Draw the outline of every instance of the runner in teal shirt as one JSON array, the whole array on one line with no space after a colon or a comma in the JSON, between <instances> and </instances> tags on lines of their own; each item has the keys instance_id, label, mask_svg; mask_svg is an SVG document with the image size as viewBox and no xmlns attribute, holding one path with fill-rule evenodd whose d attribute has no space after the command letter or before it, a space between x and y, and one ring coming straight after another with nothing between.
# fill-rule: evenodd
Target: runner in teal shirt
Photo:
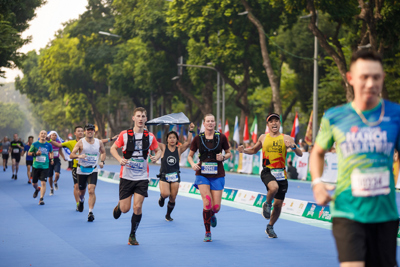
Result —
<instances>
[{"instance_id":1,"label":"runner in teal shirt","mask_svg":"<svg viewBox=\"0 0 400 267\"><path fill-rule=\"evenodd\" d=\"M42 130L39 135L40 140L32 144L29 150L28 155L34 157L32 177L32 184L35 189L33 196L33 198L36 198L40 190L41 194L39 205L44 205L43 199L46 189L46 184L48 175L49 163L54 165L53 154L53 149L51 144L46 141L47 133L45 130ZM42 181L41 182L41 187L38 187L38 180Z\"/></svg>"},{"instance_id":2,"label":"runner in teal shirt","mask_svg":"<svg viewBox=\"0 0 400 267\"><path fill-rule=\"evenodd\" d=\"M319 132L310 156L310 170L312 177L312 188L317 204L326 205L332 200L331 208L332 218L332 231L335 238L340 262L342 266L398 266L396 261L397 233L399 224L393 170L393 159L394 149L400 150L400 105L381 99L384 76L381 56L371 51L359 51L352 55L350 70L347 74L347 80L354 90L354 100L350 103L329 109L323 116ZM333 146L335 141L338 160L338 172L336 189L332 198L327 191L327 187L321 180L323 169L325 152Z\"/></svg>"}]
</instances>

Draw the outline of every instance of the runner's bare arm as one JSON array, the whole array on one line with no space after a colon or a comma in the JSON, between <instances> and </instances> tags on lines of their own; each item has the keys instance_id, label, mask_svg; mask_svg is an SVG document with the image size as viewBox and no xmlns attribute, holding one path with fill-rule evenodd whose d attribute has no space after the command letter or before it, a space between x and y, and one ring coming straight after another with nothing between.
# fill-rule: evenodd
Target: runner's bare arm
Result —
<instances>
[{"instance_id":1,"label":"runner's bare arm","mask_svg":"<svg viewBox=\"0 0 400 267\"><path fill-rule=\"evenodd\" d=\"M117 139L118 137L118 135L115 135L115 136L111 138L101 139L101 141L103 144L106 143L111 142Z\"/></svg>"},{"instance_id":2,"label":"runner's bare arm","mask_svg":"<svg viewBox=\"0 0 400 267\"><path fill-rule=\"evenodd\" d=\"M81 155L79 155L81 151L82 149L82 142L83 141L79 140L72 151L70 155L71 160L72 159L76 159L81 158ZM84 155L82 156L87 156L85 155ZM79 154L77 154L78 152Z\"/></svg>"},{"instance_id":3,"label":"runner's bare arm","mask_svg":"<svg viewBox=\"0 0 400 267\"><path fill-rule=\"evenodd\" d=\"M293 138L292 137L288 135L284 135L284 139L285 145L286 147L291 149L297 156L301 157L303 154L302 152L296 145Z\"/></svg>"},{"instance_id":4,"label":"runner's bare arm","mask_svg":"<svg viewBox=\"0 0 400 267\"><path fill-rule=\"evenodd\" d=\"M153 150L156 152L155 156L150 156L151 161L154 163L159 159L160 159L162 155L162 151L159 146L155 149Z\"/></svg>"},{"instance_id":5,"label":"runner's bare arm","mask_svg":"<svg viewBox=\"0 0 400 267\"><path fill-rule=\"evenodd\" d=\"M60 156L62 157L64 161L66 161L65 156L63 152L63 151L62 147L59 151Z\"/></svg>"},{"instance_id":6,"label":"runner's bare arm","mask_svg":"<svg viewBox=\"0 0 400 267\"><path fill-rule=\"evenodd\" d=\"M106 157L106 151L103 143L101 142L100 141L100 146L99 150L101 155L100 156L100 162L99 164L100 168L103 168L104 164L103 162L105 161Z\"/></svg>"},{"instance_id":7,"label":"runner's bare arm","mask_svg":"<svg viewBox=\"0 0 400 267\"><path fill-rule=\"evenodd\" d=\"M183 154L182 153L186 151L186 150L190 145L192 141L193 137L193 136L192 132L195 126L192 122L189 126L189 131L188 138L185 143L184 142L180 148L179 146L179 155Z\"/></svg>"},{"instance_id":8,"label":"runner's bare arm","mask_svg":"<svg viewBox=\"0 0 400 267\"><path fill-rule=\"evenodd\" d=\"M54 146L61 148L62 147L62 143L59 143L55 141L52 141L50 138L50 142L49 140L50 144L52 144Z\"/></svg>"},{"instance_id":9,"label":"runner's bare arm","mask_svg":"<svg viewBox=\"0 0 400 267\"><path fill-rule=\"evenodd\" d=\"M265 138L265 134L262 134L259 138L256 144L252 147L248 148L244 148L243 145L239 146L238 149L239 153L252 154L256 154L262 147L263 142Z\"/></svg>"},{"instance_id":10,"label":"runner's bare arm","mask_svg":"<svg viewBox=\"0 0 400 267\"><path fill-rule=\"evenodd\" d=\"M324 158L326 151L316 143L315 143L310 156L309 161L310 162L309 166L312 179L312 188L317 205L326 205L332 200L330 195L327 190L331 190L335 188L334 187L324 184L320 179L323 173L324 163Z\"/></svg>"},{"instance_id":11,"label":"runner's bare arm","mask_svg":"<svg viewBox=\"0 0 400 267\"><path fill-rule=\"evenodd\" d=\"M192 169L196 171L201 169L201 167L199 165L200 162L197 164L194 163L193 156L195 152L195 151L190 150L188 157L188 161L192 168Z\"/></svg>"},{"instance_id":12,"label":"runner's bare arm","mask_svg":"<svg viewBox=\"0 0 400 267\"><path fill-rule=\"evenodd\" d=\"M128 160L119 156L117 149L118 149L118 147L115 143L111 146L110 151L110 152L115 159L119 162L121 166L125 166Z\"/></svg>"}]
</instances>

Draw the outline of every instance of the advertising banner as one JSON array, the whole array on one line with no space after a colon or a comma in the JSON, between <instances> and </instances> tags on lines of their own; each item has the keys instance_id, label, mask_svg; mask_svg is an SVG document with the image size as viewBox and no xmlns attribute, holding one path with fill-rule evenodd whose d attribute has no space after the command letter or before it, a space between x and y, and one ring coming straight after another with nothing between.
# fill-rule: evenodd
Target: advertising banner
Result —
<instances>
[{"instance_id":1,"label":"advertising banner","mask_svg":"<svg viewBox=\"0 0 400 267\"><path fill-rule=\"evenodd\" d=\"M236 196L238 192L238 190L236 189L229 188L225 188L223 193L222 195L222 199L230 201L234 201Z\"/></svg>"},{"instance_id":2,"label":"advertising banner","mask_svg":"<svg viewBox=\"0 0 400 267\"><path fill-rule=\"evenodd\" d=\"M256 198L253 204L253 206L259 207L261 208L263 203L266 201L266 196L265 194L261 194L259 193Z\"/></svg>"},{"instance_id":3,"label":"advertising banner","mask_svg":"<svg viewBox=\"0 0 400 267\"><path fill-rule=\"evenodd\" d=\"M251 174L252 172L253 155L248 155L243 153L242 156L242 167L238 172L242 173Z\"/></svg>"},{"instance_id":4,"label":"advertising banner","mask_svg":"<svg viewBox=\"0 0 400 267\"><path fill-rule=\"evenodd\" d=\"M252 174L258 175L260 172L260 165L261 167L260 163L261 151L258 151L257 153L253 155L252 168Z\"/></svg>"},{"instance_id":5,"label":"advertising banner","mask_svg":"<svg viewBox=\"0 0 400 267\"><path fill-rule=\"evenodd\" d=\"M190 190L193 184L194 183L184 182L180 182L179 185L179 192L189 193Z\"/></svg>"},{"instance_id":6,"label":"advertising banner","mask_svg":"<svg viewBox=\"0 0 400 267\"><path fill-rule=\"evenodd\" d=\"M236 202L244 204L253 205L259 193L251 191L243 190L239 189L237 194L234 200L234 202Z\"/></svg>"},{"instance_id":7,"label":"advertising banner","mask_svg":"<svg viewBox=\"0 0 400 267\"><path fill-rule=\"evenodd\" d=\"M308 202L307 201L297 200L298 199L285 198L282 208L282 212L294 215L301 216L306 208Z\"/></svg>"},{"instance_id":8,"label":"advertising banner","mask_svg":"<svg viewBox=\"0 0 400 267\"><path fill-rule=\"evenodd\" d=\"M298 179L300 179L305 180L307 177L308 166L309 154L308 152L303 152L303 156L301 157L295 157L295 161L296 165L295 166L297 170L298 174Z\"/></svg>"},{"instance_id":9,"label":"advertising banner","mask_svg":"<svg viewBox=\"0 0 400 267\"><path fill-rule=\"evenodd\" d=\"M314 203L309 202L306 207L304 211L302 216L308 218L314 219L331 222L331 217L330 210L329 206L321 206Z\"/></svg>"}]
</instances>

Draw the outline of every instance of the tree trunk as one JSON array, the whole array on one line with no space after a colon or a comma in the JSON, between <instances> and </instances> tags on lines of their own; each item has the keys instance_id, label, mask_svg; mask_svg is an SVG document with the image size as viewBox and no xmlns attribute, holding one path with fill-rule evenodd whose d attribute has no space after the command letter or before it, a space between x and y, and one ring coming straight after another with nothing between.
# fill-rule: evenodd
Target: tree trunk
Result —
<instances>
[{"instance_id":1,"label":"tree trunk","mask_svg":"<svg viewBox=\"0 0 400 267\"><path fill-rule=\"evenodd\" d=\"M263 27L259 20L251 13L251 8L246 0L241 0L241 1L245 8L248 13L248 17L251 22L255 25L257 29L259 34L260 44L263 61L263 65L265 69L271 86L274 105L274 109L276 113L280 114L282 113L282 109L280 97L280 93L279 82L277 77L274 73L271 62L269 56L266 39L265 32Z\"/></svg>"}]
</instances>

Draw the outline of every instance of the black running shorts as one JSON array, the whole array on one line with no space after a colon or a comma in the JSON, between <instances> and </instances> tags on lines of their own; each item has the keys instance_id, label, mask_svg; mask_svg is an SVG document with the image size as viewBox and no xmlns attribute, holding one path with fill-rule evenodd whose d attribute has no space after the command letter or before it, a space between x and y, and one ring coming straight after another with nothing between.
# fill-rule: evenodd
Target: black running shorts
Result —
<instances>
[{"instance_id":1,"label":"black running shorts","mask_svg":"<svg viewBox=\"0 0 400 267\"><path fill-rule=\"evenodd\" d=\"M119 190L119 199L121 200L125 199L129 197L135 193L142 195L145 197L148 197L148 188L149 180L143 180L133 181L122 178L120 179Z\"/></svg>"},{"instance_id":2,"label":"black running shorts","mask_svg":"<svg viewBox=\"0 0 400 267\"><path fill-rule=\"evenodd\" d=\"M19 163L21 158L21 154L11 154L11 158L16 160L17 163Z\"/></svg>"},{"instance_id":3,"label":"black running shorts","mask_svg":"<svg viewBox=\"0 0 400 267\"><path fill-rule=\"evenodd\" d=\"M92 184L97 185L98 173L99 172L94 172L88 175L84 175L78 174L77 176L78 180L79 190L85 190L87 185L88 184Z\"/></svg>"},{"instance_id":4,"label":"black running shorts","mask_svg":"<svg viewBox=\"0 0 400 267\"><path fill-rule=\"evenodd\" d=\"M332 219L332 232L336 241L336 244L340 262L363 261L366 267L371 266L389 267L398 266L396 260L397 238L397 233L399 224L398 220L381 223L362 223L344 218L335 218Z\"/></svg>"},{"instance_id":5,"label":"black running shorts","mask_svg":"<svg viewBox=\"0 0 400 267\"><path fill-rule=\"evenodd\" d=\"M72 169L72 176L74 183L74 185L78 183L77 174L77 169L78 168L74 167Z\"/></svg>"},{"instance_id":6,"label":"black running shorts","mask_svg":"<svg viewBox=\"0 0 400 267\"><path fill-rule=\"evenodd\" d=\"M37 183L39 179L41 181L47 182L48 173L48 169L46 169L32 168L32 183Z\"/></svg>"},{"instance_id":7,"label":"black running shorts","mask_svg":"<svg viewBox=\"0 0 400 267\"><path fill-rule=\"evenodd\" d=\"M26 160L26 166L32 166L33 164L33 160Z\"/></svg>"},{"instance_id":8,"label":"black running shorts","mask_svg":"<svg viewBox=\"0 0 400 267\"><path fill-rule=\"evenodd\" d=\"M9 154L2 154L2 158L6 160L8 160L9 156Z\"/></svg>"},{"instance_id":9,"label":"black running shorts","mask_svg":"<svg viewBox=\"0 0 400 267\"><path fill-rule=\"evenodd\" d=\"M276 181L277 182L279 187L278 191L274 197L275 199L284 200L286 194L288 189L288 182L286 179L281 181L277 181L275 177L271 174L271 172L269 168L264 168L261 173L261 179L264 184L265 184L267 191L269 190L267 184L272 181Z\"/></svg>"},{"instance_id":10,"label":"black running shorts","mask_svg":"<svg viewBox=\"0 0 400 267\"><path fill-rule=\"evenodd\" d=\"M164 182L171 183L175 183L173 182L171 182L167 181L164 174L161 174L157 177L159 177L159 180ZM181 182L181 179L179 173L178 176L178 180L175 182L179 183Z\"/></svg>"},{"instance_id":11,"label":"black running shorts","mask_svg":"<svg viewBox=\"0 0 400 267\"><path fill-rule=\"evenodd\" d=\"M61 163L60 158L54 158L54 163L53 165L49 164L49 177L51 177L55 174L53 173L60 173L61 165Z\"/></svg>"}]
</instances>

